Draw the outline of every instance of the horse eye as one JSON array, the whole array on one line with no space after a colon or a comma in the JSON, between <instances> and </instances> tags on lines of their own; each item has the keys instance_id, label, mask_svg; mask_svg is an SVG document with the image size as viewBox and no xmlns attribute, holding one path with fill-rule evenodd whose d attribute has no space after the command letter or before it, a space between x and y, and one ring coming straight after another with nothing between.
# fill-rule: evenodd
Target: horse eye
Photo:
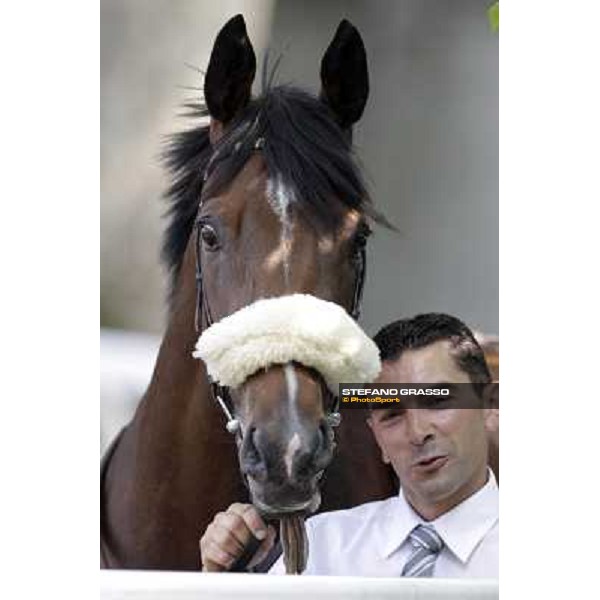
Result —
<instances>
[{"instance_id":1,"label":"horse eye","mask_svg":"<svg viewBox=\"0 0 600 600\"><path fill-rule=\"evenodd\" d=\"M355 239L355 249L357 250L361 250L366 247L367 243L367 236L362 234L359 234Z\"/></svg>"},{"instance_id":2,"label":"horse eye","mask_svg":"<svg viewBox=\"0 0 600 600\"><path fill-rule=\"evenodd\" d=\"M354 261L361 261L362 257L367 244L368 234L359 233L355 237L353 242L352 251L352 257Z\"/></svg>"},{"instance_id":3,"label":"horse eye","mask_svg":"<svg viewBox=\"0 0 600 600\"><path fill-rule=\"evenodd\" d=\"M371 230L369 226L363 223L359 227L357 232L354 238L354 248L357 252L362 250L366 247L368 239L371 234Z\"/></svg>"},{"instance_id":4,"label":"horse eye","mask_svg":"<svg viewBox=\"0 0 600 600\"><path fill-rule=\"evenodd\" d=\"M201 226L200 232L200 236L204 247L207 251L216 251L219 247L219 242L218 237L214 228L209 225L205 224Z\"/></svg>"}]
</instances>

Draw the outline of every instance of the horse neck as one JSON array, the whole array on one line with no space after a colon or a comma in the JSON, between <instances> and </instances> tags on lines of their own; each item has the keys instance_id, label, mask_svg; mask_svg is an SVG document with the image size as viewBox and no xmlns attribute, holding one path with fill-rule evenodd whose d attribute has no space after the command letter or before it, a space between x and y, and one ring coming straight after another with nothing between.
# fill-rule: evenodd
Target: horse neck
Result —
<instances>
[{"instance_id":1,"label":"horse neck","mask_svg":"<svg viewBox=\"0 0 600 600\"><path fill-rule=\"evenodd\" d=\"M199 333L195 330L196 286L193 274L195 266L193 253L187 248L173 297L168 325L158 355L152 379L136 414L136 419L142 427L151 428L153 437L161 434L171 437L176 434L186 452L193 451L196 445L202 445L213 440L215 432L223 429L224 424L223 417L215 406L204 364L191 356Z\"/></svg>"},{"instance_id":2,"label":"horse neck","mask_svg":"<svg viewBox=\"0 0 600 600\"><path fill-rule=\"evenodd\" d=\"M196 568L198 563L197 532L204 530L214 515L232 502L244 499L244 487L238 470L234 440L224 429L224 418L212 397L204 365L191 356L197 336L194 325L196 293L193 274L194 262L187 251L174 297L168 325L158 355L152 379L131 423L127 426L105 462L102 479L102 539L103 561L106 566L136 568Z\"/></svg>"}]
</instances>

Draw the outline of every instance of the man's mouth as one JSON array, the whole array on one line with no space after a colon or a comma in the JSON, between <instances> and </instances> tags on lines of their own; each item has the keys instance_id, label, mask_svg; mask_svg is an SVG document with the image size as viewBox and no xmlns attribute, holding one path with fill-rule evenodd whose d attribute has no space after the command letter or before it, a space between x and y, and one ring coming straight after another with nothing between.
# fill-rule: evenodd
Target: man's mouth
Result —
<instances>
[{"instance_id":1,"label":"man's mouth","mask_svg":"<svg viewBox=\"0 0 600 600\"><path fill-rule=\"evenodd\" d=\"M434 455L421 459L412 464L414 468L420 471L430 472L438 469L442 467L446 463L448 459L448 455Z\"/></svg>"}]
</instances>

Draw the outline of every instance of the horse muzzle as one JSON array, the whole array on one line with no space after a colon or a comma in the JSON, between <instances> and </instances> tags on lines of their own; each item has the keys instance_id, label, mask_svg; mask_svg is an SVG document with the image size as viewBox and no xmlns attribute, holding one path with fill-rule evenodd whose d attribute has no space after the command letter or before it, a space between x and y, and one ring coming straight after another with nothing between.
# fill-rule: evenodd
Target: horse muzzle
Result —
<instances>
[{"instance_id":1,"label":"horse muzzle","mask_svg":"<svg viewBox=\"0 0 600 600\"><path fill-rule=\"evenodd\" d=\"M326 468L332 460L334 447L332 427L323 418L317 426L296 426L293 430L286 428L285 434L275 429L271 432L266 428L251 427L247 430L240 448L239 460L242 473L246 476L253 501L262 513L283 514L316 511L320 502L318 484Z\"/></svg>"}]
</instances>

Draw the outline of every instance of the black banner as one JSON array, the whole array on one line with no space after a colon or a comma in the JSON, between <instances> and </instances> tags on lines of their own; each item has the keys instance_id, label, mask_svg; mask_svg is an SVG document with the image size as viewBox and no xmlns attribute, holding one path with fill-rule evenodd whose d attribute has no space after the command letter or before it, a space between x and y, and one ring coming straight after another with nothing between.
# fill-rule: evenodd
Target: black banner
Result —
<instances>
[{"instance_id":1,"label":"black banner","mask_svg":"<svg viewBox=\"0 0 600 600\"><path fill-rule=\"evenodd\" d=\"M394 407L438 409L459 408L483 408L497 405L498 399L498 382L486 384L455 383L409 384L403 383L369 384L343 383L339 384L340 407L344 409L349 408L369 408L373 409Z\"/></svg>"}]
</instances>

